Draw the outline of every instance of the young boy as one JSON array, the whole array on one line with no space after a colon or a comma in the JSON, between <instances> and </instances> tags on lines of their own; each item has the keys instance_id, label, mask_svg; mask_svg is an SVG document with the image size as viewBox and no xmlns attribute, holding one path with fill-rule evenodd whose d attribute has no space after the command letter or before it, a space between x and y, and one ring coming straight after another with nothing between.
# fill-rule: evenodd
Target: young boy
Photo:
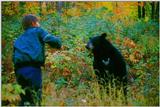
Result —
<instances>
[{"instance_id":1,"label":"young boy","mask_svg":"<svg viewBox=\"0 0 160 107\"><path fill-rule=\"evenodd\" d=\"M41 28L37 17L31 14L25 16L24 17L22 21L22 25L25 31L24 32L15 42L14 45L13 60L15 68L16 79L17 79L18 84L20 84L25 91L25 94L21 94L21 100L20 105L37 105L37 102L39 106L41 101L42 87L42 81L41 66L43 66L45 61L45 50L44 43L48 43L51 47L59 49L61 48L61 39L58 37L54 36L50 34L46 31Z\"/></svg>"}]
</instances>

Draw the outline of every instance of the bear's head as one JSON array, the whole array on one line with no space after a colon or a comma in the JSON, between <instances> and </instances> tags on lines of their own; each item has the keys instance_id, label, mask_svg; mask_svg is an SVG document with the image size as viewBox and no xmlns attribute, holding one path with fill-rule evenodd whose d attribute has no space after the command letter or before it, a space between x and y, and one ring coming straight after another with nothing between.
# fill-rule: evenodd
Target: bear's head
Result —
<instances>
[{"instance_id":1,"label":"bear's head","mask_svg":"<svg viewBox=\"0 0 160 107\"><path fill-rule=\"evenodd\" d=\"M96 36L91 38L90 39L87 44L86 47L87 49L93 51L94 49L98 49L100 47L104 47L102 46L104 41L106 41L105 37L108 35L105 33L101 34L100 36Z\"/></svg>"}]
</instances>

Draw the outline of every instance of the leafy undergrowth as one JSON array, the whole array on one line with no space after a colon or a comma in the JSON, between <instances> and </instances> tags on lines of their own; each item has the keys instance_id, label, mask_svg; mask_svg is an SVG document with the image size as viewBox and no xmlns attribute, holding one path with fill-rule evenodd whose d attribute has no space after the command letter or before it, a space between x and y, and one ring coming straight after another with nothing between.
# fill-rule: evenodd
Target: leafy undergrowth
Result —
<instances>
[{"instance_id":1,"label":"leafy undergrowth","mask_svg":"<svg viewBox=\"0 0 160 107\"><path fill-rule=\"evenodd\" d=\"M92 66L92 58L85 48L85 44L82 39L78 39L74 37L72 38L73 42L72 44L73 46L63 47L62 50L48 50L47 59L44 75L44 92L43 105L100 105L126 105L124 102L124 97L122 92L110 87L110 92L106 94L106 90L102 88L97 84L94 72ZM155 65L151 64L151 62L146 62L151 58L145 58L145 55L142 49L142 44L137 45L135 42L127 37L123 38L116 37L116 40L111 40L111 37L109 37L112 43L119 47L128 64L129 68L128 69L130 73L129 76L130 82L128 90L128 105L132 106L135 105L154 105L158 104L158 86L156 86L158 78L154 80L152 76L158 75L158 68L157 69L158 63ZM155 100L149 97L150 95L157 96ZM151 88L155 91L150 91L146 88L152 87L150 86L155 86ZM155 84L151 83L146 83L146 81L155 81ZM118 91L118 96L115 96L115 91ZM159 41L155 40L155 45ZM152 71L148 71L147 69L152 69ZM157 73L157 74L151 73L153 72ZM68 40L65 36L63 37ZM75 48L74 46L79 46ZM149 78L153 80L148 80ZM148 102L151 100L153 102Z\"/></svg>"},{"instance_id":2,"label":"leafy undergrowth","mask_svg":"<svg viewBox=\"0 0 160 107\"><path fill-rule=\"evenodd\" d=\"M60 50L51 49L49 46L46 46L46 61L45 66L43 69L43 96L42 105L64 105L68 106L75 105L81 105L90 106L97 105L107 106L112 105L146 106L150 105L155 106L159 105L159 88L158 84L159 78L158 79L159 63L159 48L158 43L159 43L157 26L155 22L150 21L150 22L129 20L130 18L116 20L116 16L111 13L105 13L106 9L102 8L103 9L94 10L86 12L83 16L79 17L68 17L66 16L60 17L56 14L49 15L44 17L41 23L43 27L53 34L60 35L62 39L63 45L62 49ZM106 38L116 46L122 53L125 58L127 65L129 73L129 78L130 80L128 88L128 104L124 104L124 97L122 91L112 87L108 84L109 90L108 94L105 89L98 85L94 72L92 65L93 57L91 53L87 50L85 48L88 38L103 32L105 32L109 35ZM2 105L16 105L20 98L18 94L24 93L20 86L16 85L15 77L13 69L12 61L12 42L22 31L18 22L3 20L2 23ZM140 27L143 25L144 27Z\"/></svg>"}]
</instances>

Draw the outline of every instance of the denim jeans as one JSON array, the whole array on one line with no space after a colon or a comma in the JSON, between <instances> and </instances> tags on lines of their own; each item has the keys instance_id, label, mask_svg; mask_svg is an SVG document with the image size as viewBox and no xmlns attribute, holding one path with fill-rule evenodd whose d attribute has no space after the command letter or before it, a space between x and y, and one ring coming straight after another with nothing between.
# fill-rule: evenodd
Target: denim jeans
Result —
<instances>
[{"instance_id":1,"label":"denim jeans","mask_svg":"<svg viewBox=\"0 0 160 107\"><path fill-rule=\"evenodd\" d=\"M18 84L22 86L22 90L23 88L25 92L25 94L20 94L21 100L20 104L18 104L22 106L27 105L32 105L32 106L36 105L40 105L41 101L42 91L42 76L41 69L42 68L38 67L27 66L25 67L20 68L15 71L16 75L16 77Z\"/></svg>"}]
</instances>

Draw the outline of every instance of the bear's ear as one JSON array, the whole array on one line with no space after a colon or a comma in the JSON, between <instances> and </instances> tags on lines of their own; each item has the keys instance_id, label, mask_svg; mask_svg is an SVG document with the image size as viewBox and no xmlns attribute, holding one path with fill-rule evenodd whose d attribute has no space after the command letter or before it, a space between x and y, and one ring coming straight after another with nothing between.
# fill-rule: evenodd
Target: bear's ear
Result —
<instances>
[{"instance_id":1,"label":"bear's ear","mask_svg":"<svg viewBox=\"0 0 160 107\"><path fill-rule=\"evenodd\" d=\"M103 38L104 38L108 35L106 33L102 33L101 36Z\"/></svg>"}]
</instances>

